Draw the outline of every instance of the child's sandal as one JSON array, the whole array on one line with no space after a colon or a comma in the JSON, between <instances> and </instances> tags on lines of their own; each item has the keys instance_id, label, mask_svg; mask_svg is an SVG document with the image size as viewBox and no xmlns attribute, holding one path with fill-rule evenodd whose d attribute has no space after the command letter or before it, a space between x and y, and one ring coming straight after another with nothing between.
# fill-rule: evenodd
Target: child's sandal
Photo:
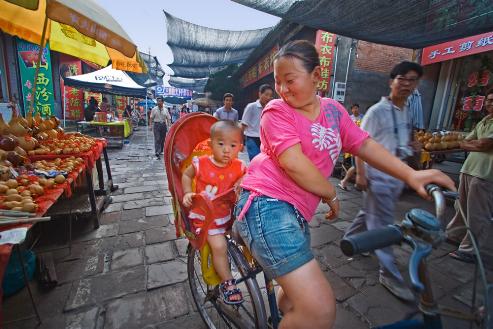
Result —
<instances>
[{"instance_id":1,"label":"child's sandal","mask_svg":"<svg viewBox=\"0 0 493 329\"><path fill-rule=\"evenodd\" d=\"M232 280L227 280L223 282L219 285L219 290L221 294L223 302L226 304L231 305L237 305L243 303L243 297L240 289L238 288L230 289L228 290L229 287L237 285L236 284L236 280L234 279L230 279ZM231 299L231 297L235 295L241 297L237 300Z\"/></svg>"}]
</instances>

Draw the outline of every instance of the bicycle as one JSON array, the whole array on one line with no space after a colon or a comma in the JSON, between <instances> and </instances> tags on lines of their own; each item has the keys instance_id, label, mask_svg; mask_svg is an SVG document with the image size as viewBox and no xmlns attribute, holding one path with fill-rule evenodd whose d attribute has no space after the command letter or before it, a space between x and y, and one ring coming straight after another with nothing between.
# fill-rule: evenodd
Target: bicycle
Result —
<instances>
[{"instance_id":1,"label":"bicycle","mask_svg":"<svg viewBox=\"0 0 493 329\"><path fill-rule=\"evenodd\" d=\"M409 266L409 274L412 286L419 294L420 298L418 307L422 316L422 320L410 318L387 325L377 327L373 329L442 329L441 315L469 321L471 325L476 324L480 328L493 328L492 309L491 298L493 294L493 286L488 286L483 265L474 238L472 239L476 250L477 264L475 278L479 266L483 288L486 293L480 305L476 306L476 279L473 289L472 309L470 313L465 313L459 310L440 309L433 295L432 284L428 275L426 258L431 254L432 250L445 241L445 233L439 220L443 215L445 207L445 196L456 198L456 193L444 192L436 185L427 185L427 191L434 198L436 210L436 216L426 211L419 209L413 209L408 212L401 224L390 225L384 228L359 233L343 239L340 245L341 249L346 256L351 256L397 244L404 242L412 247L413 251L410 257Z\"/></svg>"}]
</instances>

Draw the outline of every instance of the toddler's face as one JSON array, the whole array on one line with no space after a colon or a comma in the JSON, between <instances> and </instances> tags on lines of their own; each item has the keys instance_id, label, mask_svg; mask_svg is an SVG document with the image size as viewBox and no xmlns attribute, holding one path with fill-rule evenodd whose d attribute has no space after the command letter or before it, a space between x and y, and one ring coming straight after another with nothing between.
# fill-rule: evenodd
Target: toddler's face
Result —
<instances>
[{"instance_id":1,"label":"toddler's face","mask_svg":"<svg viewBox=\"0 0 493 329\"><path fill-rule=\"evenodd\" d=\"M241 149L242 145L242 137L240 131L230 130L225 131L217 131L211 139L211 146L214 160L219 164L225 166L232 160L236 158Z\"/></svg>"}]
</instances>

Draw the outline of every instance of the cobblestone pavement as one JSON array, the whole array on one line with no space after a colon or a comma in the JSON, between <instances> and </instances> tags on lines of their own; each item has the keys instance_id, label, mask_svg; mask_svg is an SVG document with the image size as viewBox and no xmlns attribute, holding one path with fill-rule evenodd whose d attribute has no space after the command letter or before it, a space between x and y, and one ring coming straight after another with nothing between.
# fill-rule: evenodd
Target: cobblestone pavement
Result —
<instances>
[{"instance_id":1,"label":"cobblestone pavement","mask_svg":"<svg viewBox=\"0 0 493 329\"><path fill-rule=\"evenodd\" d=\"M43 321L41 328L158 328L162 329L181 328L204 328L201 320L194 308L188 286L185 261L187 240L176 239L172 218L171 200L162 161L153 158L152 134L149 134L147 151L145 133L142 129L132 136L130 143L120 150L110 152L112 173L119 188L113 195L113 203L103 212L100 229L94 231L90 221L79 220L73 228L74 241L71 254L66 243L66 223L56 221L43 230L43 241L36 247L38 254L52 250L58 277L58 286L50 290L42 290L35 282L31 283ZM378 264L374 256L349 258L343 255L338 246L341 237L361 205L361 195L358 191L340 192L341 206L340 220L328 222L323 219L325 208L320 206L312 223L312 248L334 290L337 301L337 315L336 328L365 328L398 320L416 310L415 306L401 302L378 283ZM437 299L449 306L465 308L472 290L473 267L451 259L447 254L454 247L444 243L430 257L429 266ZM4 328L34 328L37 324L25 289L3 301ZM422 207L431 211L432 206L408 191L401 199L396 215L399 220L411 207ZM395 250L400 268L405 274L411 249L398 246ZM445 328L464 328L466 323L445 319ZM452 215L452 207L448 208L448 216Z\"/></svg>"}]
</instances>

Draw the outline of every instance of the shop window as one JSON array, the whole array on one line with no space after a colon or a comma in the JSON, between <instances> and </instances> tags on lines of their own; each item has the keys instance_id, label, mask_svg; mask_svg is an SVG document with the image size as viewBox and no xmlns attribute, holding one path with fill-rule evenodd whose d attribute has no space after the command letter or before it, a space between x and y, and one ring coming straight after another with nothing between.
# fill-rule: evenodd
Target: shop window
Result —
<instances>
[{"instance_id":1,"label":"shop window","mask_svg":"<svg viewBox=\"0 0 493 329\"><path fill-rule=\"evenodd\" d=\"M485 116L484 107L485 94L487 90L493 87L493 52L470 56L465 58L461 66L457 82L459 86L457 101L455 105L452 121L452 129L462 131L471 131L480 120Z\"/></svg>"}]
</instances>

